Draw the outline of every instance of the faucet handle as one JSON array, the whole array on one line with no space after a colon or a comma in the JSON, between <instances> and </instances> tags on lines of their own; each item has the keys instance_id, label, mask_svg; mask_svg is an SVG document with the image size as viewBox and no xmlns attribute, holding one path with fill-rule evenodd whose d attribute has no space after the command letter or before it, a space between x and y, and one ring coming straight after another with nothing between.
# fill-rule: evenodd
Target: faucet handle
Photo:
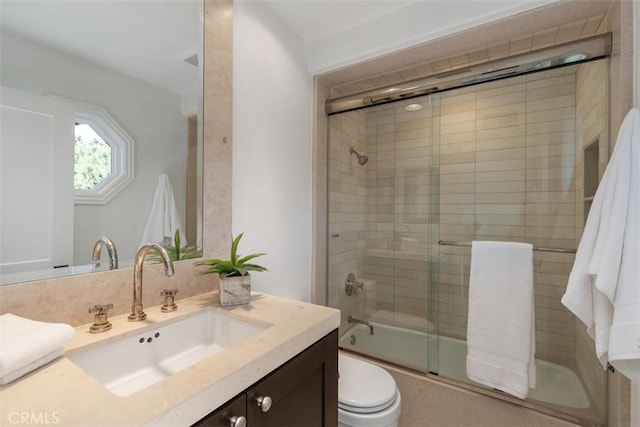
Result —
<instances>
[{"instance_id":1,"label":"faucet handle","mask_svg":"<svg viewBox=\"0 0 640 427\"><path fill-rule=\"evenodd\" d=\"M107 331L111 329L113 325L107 320L108 310L113 308L113 303L103 305L94 305L94 307L90 307L88 311L90 313L96 313L94 320L94 322L90 328L89 333L99 333Z\"/></svg>"},{"instance_id":2,"label":"faucet handle","mask_svg":"<svg viewBox=\"0 0 640 427\"><path fill-rule=\"evenodd\" d=\"M178 292L178 289L165 289L160 293L164 298L164 302L161 308L161 312L172 312L177 310L177 306L175 303L175 296Z\"/></svg>"},{"instance_id":3,"label":"faucet handle","mask_svg":"<svg viewBox=\"0 0 640 427\"><path fill-rule=\"evenodd\" d=\"M347 296L351 296L355 294L364 290L364 283L360 281L357 281L355 276L353 273L349 273L346 278L345 283L345 292Z\"/></svg>"}]
</instances>

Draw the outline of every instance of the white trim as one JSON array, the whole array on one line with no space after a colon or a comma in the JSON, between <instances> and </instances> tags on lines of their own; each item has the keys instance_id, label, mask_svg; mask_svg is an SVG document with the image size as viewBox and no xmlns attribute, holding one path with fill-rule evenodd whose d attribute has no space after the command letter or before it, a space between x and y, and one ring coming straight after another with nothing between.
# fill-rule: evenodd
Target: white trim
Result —
<instances>
[{"instance_id":1,"label":"white trim","mask_svg":"<svg viewBox=\"0 0 640 427\"><path fill-rule=\"evenodd\" d=\"M53 94L45 95L68 103L74 108L76 118L79 122L89 124L112 148L112 176L106 179L91 190L83 190L75 189L74 194L74 204L89 204L100 205L108 203L115 195L131 183L135 177L134 165L135 161L135 142L117 122L103 108Z\"/></svg>"},{"instance_id":2,"label":"white trim","mask_svg":"<svg viewBox=\"0 0 640 427\"><path fill-rule=\"evenodd\" d=\"M76 189L74 193L74 203L79 204L105 204L134 180L134 141L105 110L100 107L75 101L71 101L76 110L76 117L80 123L89 124L112 148L112 172L107 178L90 190Z\"/></svg>"}]
</instances>

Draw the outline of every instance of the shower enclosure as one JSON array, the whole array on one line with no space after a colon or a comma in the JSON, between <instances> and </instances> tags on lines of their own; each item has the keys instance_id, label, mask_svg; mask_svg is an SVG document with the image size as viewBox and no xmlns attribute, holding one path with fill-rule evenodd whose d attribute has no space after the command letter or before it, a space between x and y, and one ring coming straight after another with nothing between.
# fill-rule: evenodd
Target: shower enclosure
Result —
<instances>
[{"instance_id":1,"label":"shower enclosure","mask_svg":"<svg viewBox=\"0 0 640 427\"><path fill-rule=\"evenodd\" d=\"M459 243L479 240L532 242L536 247L576 249L590 202L607 160L607 63L605 59L450 90L329 116L328 209L328 303L342 311L341 347L387 361L436 378L493 393L468 379L465 370L470 248ZM583 327L560 302L574 258L574 253L534 251L537 386L522 404L586 423L605 424L607 403L606 372L596 360L593 344ZM349 272L356 277L349 296L344 289ZM374 335L367 325L347 322L349 316L373 324Z\"/></svg>"}]
</instances>

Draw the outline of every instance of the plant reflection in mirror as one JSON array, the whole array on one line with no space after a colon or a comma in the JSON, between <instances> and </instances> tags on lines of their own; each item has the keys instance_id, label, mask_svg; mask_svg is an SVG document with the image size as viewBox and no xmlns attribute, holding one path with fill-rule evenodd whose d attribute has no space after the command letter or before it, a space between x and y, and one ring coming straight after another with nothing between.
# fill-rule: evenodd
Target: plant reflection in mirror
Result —
<instances>
[{"instance_id":1,"label":"plant reflection in mirror","mask_svg":"<svg viewBox=\"0 0 640 427\"><path fill-rule=\"evenodd\" d=\"M195 246L181 246L180 239L180 234L179 230L176 230L173 241L173 245L163 245L172 261L201 258L202 256L202 248ZM147 255L146 260L153 263L157 263L161 262L160 256L157 253L153 252Z\"/></svg>"}]
</instances>

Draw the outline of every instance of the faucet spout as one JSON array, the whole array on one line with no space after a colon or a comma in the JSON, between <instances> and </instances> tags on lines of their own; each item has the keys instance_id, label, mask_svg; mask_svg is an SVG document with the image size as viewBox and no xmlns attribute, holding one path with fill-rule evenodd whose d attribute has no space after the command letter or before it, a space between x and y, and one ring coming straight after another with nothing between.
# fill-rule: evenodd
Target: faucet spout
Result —
<instances>
[{"instance_id":1,"label":"faucet spout","mask_svg":"<svg viewBox=\"0 0 640 427\"><path fill-rule=\"evenodd\" d=\"M368 327L370 331L370 335L374 335L374 328L372 323L367 321L362 320L349 316L348 319L348 323L351 323L362 324Z\"/></svg>"},{"instance_id":2,"label":"faucet spout","mask_svg":"<svg viewBox=\"0 0 640 427\"><path fill-rule=\"evenodd\" d=\"M158 244L147 244L141 247L138 251L135 258L134 265L133 294L133 300L131 313L128 317L128 321L138 321L146 319L146 313L144 313L142 301L142 269L145 257L149 251L153 250L157 252L160 256L164 265L166 275L170 277L174 274L174 269L173 264L165 248Z\"/></svg>"},{"instance_id":3,"label":"faucet spout","mask_svg":"<svg viewBox=\"0 0 640 427\"><path fill-rule=\"evenodd\" d=\"M112 240L105 236L103 236L96 242L93 249L92 254L93 267L96 268L100 267L101 251L103 246L107 247L108 257L109 255L110 270L117 269L118 267L118 258L117 251L115 245Z\"/></svg>"}]
</instances>

